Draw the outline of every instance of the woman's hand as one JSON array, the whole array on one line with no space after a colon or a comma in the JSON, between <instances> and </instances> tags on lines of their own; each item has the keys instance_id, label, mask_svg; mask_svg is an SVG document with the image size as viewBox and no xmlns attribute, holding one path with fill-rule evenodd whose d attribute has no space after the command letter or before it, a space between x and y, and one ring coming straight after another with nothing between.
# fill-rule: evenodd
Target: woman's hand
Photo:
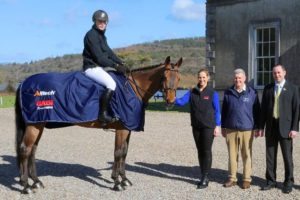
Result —
<instances>
[{"instance_id":1,"label":"woman's hand","mask_svg":"<svg viewBox=\"0 0 300 200\"><path fill-rule=\"evenodd\" d=\"M220 134L221 130L220 126L216 126L214 130L214 137L217 137L221 135L221 132Z\"/></svg>"}]
</instances>

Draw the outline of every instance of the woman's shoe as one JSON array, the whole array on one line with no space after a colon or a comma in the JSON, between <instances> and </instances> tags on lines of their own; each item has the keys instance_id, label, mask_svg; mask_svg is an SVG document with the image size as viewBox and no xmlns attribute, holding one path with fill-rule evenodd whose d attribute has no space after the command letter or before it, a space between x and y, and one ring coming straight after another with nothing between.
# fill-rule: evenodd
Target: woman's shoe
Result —
<instances>
[{"instance_id":1,"label":"woman's shoe","mask_svg":"<svg viewBox=\"0 0 300 200\"><path fill-rule=\"evenodd\" d=\"M209 176L205 175L203 176L202 176L201 180L197 185L197 189L203 189L207 187L208 187L209 181L208 177Z\"/></svg>"}]
</instances>

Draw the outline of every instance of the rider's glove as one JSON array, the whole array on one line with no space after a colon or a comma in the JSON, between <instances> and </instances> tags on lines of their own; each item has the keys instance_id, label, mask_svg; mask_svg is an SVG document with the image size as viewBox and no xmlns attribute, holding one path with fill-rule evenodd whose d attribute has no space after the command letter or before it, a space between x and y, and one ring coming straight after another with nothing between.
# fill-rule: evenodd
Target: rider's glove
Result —
<instances>
[{"instance_id":1,"label":"rider's glove","mask_svg":"<svg viewBox=\"0 0 300 200\"><path fill-rule=\"evenodd\" d=\"M118 72L124 74L125 75L128 71L129 73L129 68L127 66L123 65L116 65L115 68L117 71Z\"/></svg>"}]
</instances>

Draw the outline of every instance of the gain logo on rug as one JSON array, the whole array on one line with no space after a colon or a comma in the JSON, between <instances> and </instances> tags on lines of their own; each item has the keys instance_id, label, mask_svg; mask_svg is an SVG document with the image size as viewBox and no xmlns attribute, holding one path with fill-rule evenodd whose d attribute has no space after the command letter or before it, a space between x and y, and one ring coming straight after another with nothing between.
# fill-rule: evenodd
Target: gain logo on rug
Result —
<instances>
[{"instance_id":1,"label":"gain logo on rug","mask_svg":"<svg viewBox=\"0 0 300 200\"><path fill-rule=\"evenodd\" d=\"M47 109L53 109L54 101L50 99L51 100L40 100L36 102L36 105L38 110Z\"/></svg>"}]
</instances>

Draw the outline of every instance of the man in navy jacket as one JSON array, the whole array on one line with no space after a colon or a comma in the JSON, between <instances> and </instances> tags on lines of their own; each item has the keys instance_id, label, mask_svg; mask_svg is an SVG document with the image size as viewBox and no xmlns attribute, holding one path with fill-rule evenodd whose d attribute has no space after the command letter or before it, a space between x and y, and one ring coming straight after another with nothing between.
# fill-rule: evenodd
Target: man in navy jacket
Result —
<instances>
[{"instance_id":1,"label":"man in navy jacket","mask_svg":"<svg viewBox=\"0 0 300 200\"><path fill-rule=\"evenodd\" d=\"M245 84L246 76L243 69L236 69L234 72L234 84L232 87L225 91L224 96L221 115L222 123L222 134L226 139L229 157L229 175L228 180L224 183L224 187L231 187L237 184L237 171L239 150L240 148L243 162L243 176L242 189L249 189L251 184L252 164L252 147L254 130L258 129L260 109L260 105L257 93L253 88L249 87ZM259 133L256 130L255 134Z\"/></svg>"}]
</instances>

